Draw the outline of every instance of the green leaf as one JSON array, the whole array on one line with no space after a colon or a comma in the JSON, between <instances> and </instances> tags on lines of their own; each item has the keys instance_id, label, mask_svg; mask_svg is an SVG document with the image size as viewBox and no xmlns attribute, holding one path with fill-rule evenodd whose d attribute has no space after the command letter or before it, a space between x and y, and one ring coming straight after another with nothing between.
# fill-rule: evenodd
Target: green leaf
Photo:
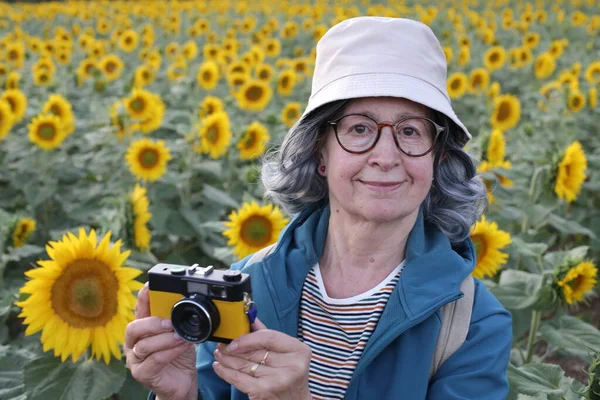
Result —
<instances>
[{"instance_id":1,"label":"green leaf","mask_svg":"<svg viewBox=\"0 0 600 400\"><path fill-rule=\"evenodd\" d=\"M560 386L560 379L564 376L564 372L559 365L545 364L526 364L520 367L509 364L507 371L510 387L514 392L530 396L549 395L561 395L564 393Z\"/></svg>"},{"instance_id":2,"label":"green leaf","mask_svg":"<svg viewBox=\"0 0 600 400\"><path fill-rule=\"evenodd\" d=\"M32 181L27 184L23 186L23 191L25 195L27 201L30 206L35 207L46 201L52 197L57 190L56 183L49 181L42 185L39 184L39 182Z\"/></svg>"},{"instance_id":3,"label":"green leaf","mask_svg":"<svg viewBox=\"0 0 600 400\"><path fill-rule=\"evenodd\" d=\"M225 192L214 187L206 184L204 186L203 193L204 197L212 202L215 202L233 208L239 208L240 206L238 201L234 199Z\"/></svg>"},{"instance_id":4,"label":"green leaf","mask_svg":"<svg viewBox=\"0 0 600 400\"><path fill-rule=\"evenodd\" d=\"M516 310L524 309L532 306L538 300L542 282L541 276L539 275L517 270L506 270L501 273L499 284L489 288L493 293L504 306L509 309Z\"/></svg>"},{"instance_id":5,"label":"green leaf","mask_svg":"<svg viewBox=\"0 0 600 400\"><path fill-rule=\"evenodd\" d=\"M551 252L544 255L543 259L548 265L550 269L552 269L557 266L563 263L566 258L573 259L582 259L586 257L589 247L587 246L579 246L567 251L563 251Z\"/></svg>"},{"instance_id":6,"label":"green leaf","mask_svg":"<svg viewBox=\"0 0 600 400\"><path fill-rule=\"evenodd\" d=\"M36 355L27 349L16 349L15 346L0 346L0 399L13 400L25 398L22 369L24 364L33 358Z\"/></svg>"},{"instance_id":7,"label":"green leaf","mask_svg":"<svg viewBox=\"0 0 600 400\"><path fill-rule=\"evenodd\" d=\"M24 378L25 390L29 400L46 399L90 400L103 399L119 391L126 377L126 369L122 361L112 359L109 365L96 361L79 360L76 364L69 361L61 363L60 359L49 353L26 364L24 368Z\"/></svg>"},{"instance_id":8,"label":"green leaf","mask_svg":"<svg viewBox=\"0 0 600 400\"><path fill-rule=\"evenodd\" d=\"M118 399L129 400L146 400L150 391L143 385L137 381L133 378L127 369L127 375L124 383L119 392L117 393Z\"/></svg>"},{"instance_id":9,"label":"green leaf","mask_svg":"<svg viewBox=\"0 0 600 400\"><path fill-rule=\"evenodd\" d=\"M551 344L559 348L568 349L584 350L590 348L600 352L600 331L593 326L575 317L564 315L542 323L540 328L540 332L545 339Z\"/></svg>"},{"instance_id":10,"label":"green leaf","mask_svg":"<svg viewBox=\"0 0 600 400\"><path fill-rule=\"evenodd\" d=\"M561 232L565 234L582 234L594 239L596 238L596 235L589 229L583 226L575 221L566 219L552 213L549 217L549 224L556 229Z\"/></svg>"},{"instance_id":11,"label":"green leaf","mask_svg":"<svg viewBox=\"0 0 600 400\"><path fill-rule=\"evenodd\" d=\"M544 253L547 249L548 245L544 243L530 243L526 242L518 236L512 236L512 244L518 253L525 256L536 257Z\"/></svg>"}]
</instances>

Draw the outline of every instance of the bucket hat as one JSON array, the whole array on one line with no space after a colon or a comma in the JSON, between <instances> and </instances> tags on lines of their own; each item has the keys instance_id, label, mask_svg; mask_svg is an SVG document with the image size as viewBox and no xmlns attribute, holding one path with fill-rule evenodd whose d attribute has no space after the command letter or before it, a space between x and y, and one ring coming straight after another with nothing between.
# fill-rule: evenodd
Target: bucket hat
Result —
<instances>
[{"instance_id":1,"label":"bucket hat","mask_svg":"<svg viewBox=\"0 0 600 400\"><path fill-rule=\"evenodd\" d=\"M333 101L353 98L389 96L405 98L440 112L455 122L462 131L456 139L464 145L472 136L454 112L447 90L447 61L441 45L432 30L426 25L420 22L403 18L371 17L366 16L348 19L330 28L316 45L316 59L312 83L311 95L301 120L318 107Z\"/></svg>"}]
</instances>

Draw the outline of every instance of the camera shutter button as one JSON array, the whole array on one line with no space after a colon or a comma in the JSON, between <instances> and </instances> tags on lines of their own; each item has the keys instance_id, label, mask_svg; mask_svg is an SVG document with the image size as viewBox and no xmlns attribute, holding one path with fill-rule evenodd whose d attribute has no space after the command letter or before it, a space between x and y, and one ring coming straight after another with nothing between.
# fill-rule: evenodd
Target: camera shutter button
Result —
<instances>
[{"instance_id":1,"label":"camera shutter button","mask_svg":"<svg viewBox=\"0 0 600 400\"><path fill-rule=\"evenodd\" d=\"M186 273L186 268L184 267L174 267L170 269L170 273L173 275L185 275Z\"/></svg>"},{"instance_id":2,"label":"camera shutter button","mask_svg":"<svg viewBox=\"0 0 600 400\"><path fill-rule=\"evenodd\" d=\"M241 271L237 270L228 270L223 273L223 279L227 282L237 282L241 280L242 276Z\"/></svg>"}]
</instances>

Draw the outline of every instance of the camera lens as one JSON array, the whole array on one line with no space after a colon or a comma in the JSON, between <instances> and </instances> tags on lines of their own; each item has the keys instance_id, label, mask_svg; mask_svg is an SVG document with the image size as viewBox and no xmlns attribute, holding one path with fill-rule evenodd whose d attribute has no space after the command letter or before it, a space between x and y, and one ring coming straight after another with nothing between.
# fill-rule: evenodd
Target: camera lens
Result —
<instances>
[{"instance_id":1,"label":"camera lens","mask_svg":"<svg viewBox=\"0 0 600 400\"><path fill-rule=\"evenodd\" d=\"M197 343L203 342L210 338L218 328L220 323L220 319L218 311L215 305L208 299L201 295L194 295L189 298L185 298L176 303L173 307L171 314L172 325L175 331L184 339L190 342Z\"/></svg>"}]
</instances>

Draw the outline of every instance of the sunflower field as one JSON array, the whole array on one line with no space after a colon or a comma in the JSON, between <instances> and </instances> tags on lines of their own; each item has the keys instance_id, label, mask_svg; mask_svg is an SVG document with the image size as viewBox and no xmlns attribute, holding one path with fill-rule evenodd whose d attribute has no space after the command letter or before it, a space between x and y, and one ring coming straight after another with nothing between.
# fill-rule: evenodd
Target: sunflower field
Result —
<instances>
[{"instance_id":1,"label":"sunflower field","mask_svg":"<svg viewBox=\"0 0 600 400\"><path fill-rule=\"evenodd\" d=\"M169 0L27 3L0 3L0 399L146 399L147 391L130 377L121 353L125 325L134 318L135 294L146 280L145 272L158 262L211 264L221 268L274 242L291 217L264 199L260 176L261 157L278 143L303 112L310 93L316 43L332 25L351 17L370 15L413 18L431 26L442 44L448 63L448 89L454 109L474 136L466 149L475 159L489 193L489 207L470 233L478 252L474 276L483 280L513 316L513 346L508 373L512 399L600 399L600 305L597 280L600 242L600 159L598 89L600 85L600 4L599 0L543 1L499 0L387 1L366 0L253 2L228 0L173 1Z\"/></svg>"}]
</instances>

